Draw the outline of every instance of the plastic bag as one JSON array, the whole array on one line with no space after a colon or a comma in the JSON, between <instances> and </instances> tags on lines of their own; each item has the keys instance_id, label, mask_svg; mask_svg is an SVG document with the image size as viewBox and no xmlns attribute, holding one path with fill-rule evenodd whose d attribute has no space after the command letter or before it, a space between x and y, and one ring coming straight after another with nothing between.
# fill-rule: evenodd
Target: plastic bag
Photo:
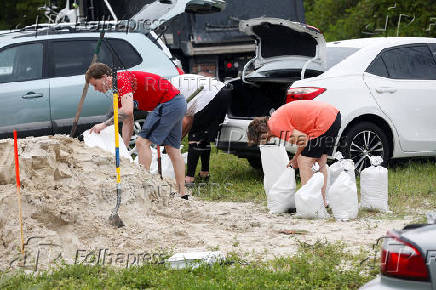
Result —
<instances>
[{"instance_id":1,"label":"plastic bag","mask_svg":"<svg viewBox=\"0 0 436 290\"><path fill-rule=\"evenodd\" d=\"M286 168L276 182L272 187L267 194L267 206L271 214L272 213L282 213L287 212L291 208L295 208L295 193L296 189L295 174L295 170L292 168Z\"/></svg>"},{"instance_id":2,"label":"plastic bag","mask_svg":"<svg viewBox=\"0 0 436 290\"><path fill-rule=\"evenodd\" d=\"M348 168L352 166L354 169L354 162L350 159L344 159L344 158L341 152L337 152L334 156L337 161L331 165L329 169L330 183L332 185L340 174L342 172L343 172L345 167L349 167ZM355 182L356 179L354 170L349 170L348 173L354 182Z\"/></svg>"},{"instance_id":3,"label":"plastic bag","mask_svg":"<svg viewBox=\"0 0 436 290\"><path fill-rule=\"evenodd\" d=\"M171 160L168 155L169 154L163 154L164 147L162 145L160 148L161 153L162 175L162 177L175 179L175 174L173 166ZM151 148L152 154L152 161L150 167L150 173L153 174L158 174L158 158L157 149ZM182 154L182 158L184 159L185 165L187 162L187 157L188 153L187 152ZM139 163L139 159L137 156L135 160L135 163ZM183 148L182 146L181 149Z\"/></svg>"},{"instance_id":4,"label":"plastic bag","mask_svg":"<svg viewBox=\"0 0 436 290\"><path fill-rule=\"evenodd\" d=\"M102 149L105 151L115 154L115 130L113 125L107 127L98 134L94 133L90 134L88 130L83 133L83 137L85 145L92 147L97 147ZM131 162L133 161L126 146L122 139L119 135L119 147L120 157L128 158Z\"/></svg>"},{"instance_id":5,"label":"plastic bag","mask_svg":"<svg viewBox=\"0 0 436 290\"><path fill-rule=\"evenodd\" d=\"M347 170L343 170L339 175L333 184L331 185L329 193L329 204L332 210L333 216L338 220L346 220L353 219L357 218L358 212L358 202L357 189L356 184L352 178L347 172ZM348 169L354 170L354 167Z\"/></svg>"},{"instance_id":6,"label":"plastic bag","mask_svg":"<svg viewBox=\"0 0 436 290\"><path fill-rule=\"evenodd\" d=\"M270 145L260 145L262 167L264 174L264 188L266 195L271 188L277 181L285 169L289 162L289 158L287 154L286 150L284 146Z\"/></svg>"},{"instance_id":7,"label":"plastic bag","mask_svg":"<svg viewBox=\"0 0 436 290\"><path fill-rule=\"evenodd\" d=\"M304 218L329 218L329 215L325 209L321 192L324 182L324 175L318 172L313 175L305 185L304 185L296 192L295 196L296 216Z\"/></svg>"},{"instance_id":8,"label":"plastic bag","mask_svg":"<svg viewBox=\"0 0 436 290\"><path fill-rule=\"evenodd\" d=\"M382 211L388 211L388 172L387 168L380 166L383 160L380 156L371 156L370 159L372 166L365 169L361 172L360 178L361 196L361 200L360 207L363 208L376 209Z\"/></svg>"}]
</instances>

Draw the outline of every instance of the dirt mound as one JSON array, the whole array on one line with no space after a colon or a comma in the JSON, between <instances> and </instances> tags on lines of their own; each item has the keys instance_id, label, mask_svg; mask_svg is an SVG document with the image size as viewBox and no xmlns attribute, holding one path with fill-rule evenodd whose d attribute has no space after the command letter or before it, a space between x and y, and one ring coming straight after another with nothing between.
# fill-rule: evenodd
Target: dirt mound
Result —
<instances>
[{"instance_id":1,"label":"dirt mound","mask_svg":"<svg viewBox=\"0 0 436 290\"><path fill-rule=\"evenodd\" d=\"M116 201L115 164L112 154L88 147L79 141L58 135L51 137L30 138L19 140L20 168L21 172L24 231L26 246L26 258L22 259L19 249L20 241L13 150L13 142L9 140L0 141L0 258L0 270L22 267L29 270L45 269L50 263L63 260L69 263L104 264L123 266L140 265L160 258L161 252L202 251L220 248L224 252L257 253L263 258L270 258L276 255L289 255L295 252L298 243L296 239L279 233L280 230L293 229L308 230L307 234L297 238L309 242L324 238L330 241L343 240L352 248L368 247L389 228L400 228L409 220L359 220L343 223L320 220L312 221L295 219L289 215L270 215L264 206L252 203L210 202L194 200L186 201L168 194L174 189L174 183L149 174L141 167L126 160L121 160L122 186L122 202L119 214L126 226L120 229L113 228L107 221Z\"/></svg>"},{"instance_id":2,"label":"dirt mound","mask_svg":"<svg viewBox=\"0 0 436 290\"><path fill-rule=\"evenodd\" d=\"M86 147L83 143L65 136L30 138L19 140L20 170L22 189L23 214L25 238L38 237L38 243L30 243L26 249L30 251L42 243L50 243L65 249L82 248L98 246L113 246L118 247L120 243L106 243L106 240L114 239L119 236L121 230L113 229L107 221L116 200L115 167L114 156L99 149ZM122 207L119 213L130 230L137 230L137 224L149 211L152 206L166 206L169 202L169 192L175 185L170 181L161 181L158 177L150 175L141 167L126 160L122 160ZM18 214L13 148L13 141L4 139L0 144L0 251L2 258L16 254L19 247ZM174 198L173 202L183 203Z\"/></svg>"}]
</instances>

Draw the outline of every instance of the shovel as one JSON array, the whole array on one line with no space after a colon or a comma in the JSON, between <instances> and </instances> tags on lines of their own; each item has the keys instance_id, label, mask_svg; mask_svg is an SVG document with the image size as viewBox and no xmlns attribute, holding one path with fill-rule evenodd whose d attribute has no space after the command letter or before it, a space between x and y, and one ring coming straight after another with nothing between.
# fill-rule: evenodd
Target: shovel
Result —
<instances>
[{"instance_id":1,"label":"shovel","mask_svg":"<svg viewBox=\"0 0 436 290\"><path fill-rule=\"evenodd\" d=\"M83 106L89 87L89 83L87 80L86 82L83 89L81 98L79 102L77 111L73 122L72 129L70 133L70 137L73 138L75 137L77 131L78 123ZM94 52L93 58L90 65L91 66L97 62L103 38L104 38L105 33L104 28L103 29L100 33L100 37L98 41L97 46Z\"/></svg>"},{"instance_id":2,"label":"shovel","mask_svg":"<svg viewBox=\"0 0 436 290\"><path fill-rule=\"evenodd\" d=\"M118 102L117 79L117 73L115 69L112 77L113 95L114 122L115 134L115 150L116 168L117 190L117 200L115 208L113 210L111 215L109 219L110 224L114 226L119 228L124 226L124 224L120 217L119 218L118 212L121 202L121 187L120 164L119 144L118 111Z\"/></svg>"}]
</instances>

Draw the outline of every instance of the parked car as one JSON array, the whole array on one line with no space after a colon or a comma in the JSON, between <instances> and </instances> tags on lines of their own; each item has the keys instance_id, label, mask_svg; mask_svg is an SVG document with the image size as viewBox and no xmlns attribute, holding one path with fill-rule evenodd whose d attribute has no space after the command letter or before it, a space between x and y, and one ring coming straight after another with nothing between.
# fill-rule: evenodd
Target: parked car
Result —
<instances>
[{"instance_id":1,"label":"parked car","mask_svg":"<svg viewBox=\"0 0 436 290\"><path fill-rule=\"evenodd\" d=\"M75 19L69 19L70 23L42 24L15 31L0 31L0 114L0 138L10 138L15 128L20 137L68 133L70 132L85 81L84 75L91 62L103 24L99 22L75 23ZM167 1L157 0L152 3L146 4L134 18L135 21L118 21L109 5L114 21L105 22L111 29L106 28L106 34L100 50L99 61L122 70L137 70L151 72L166 78L170 78L182 73L172 60L168 49L152 30L159 25L184 12L195 13L205 13L219 11L225 8L225 3L221 0L197 0ZM82 109L78 127L79 133L104 120L112 105L112 96L99 93L90 87ZM114 26L120 26L129 25L129 32L114 32ZM135 119L143 120L147 113L143 112L135 112ZM135 122L135 132L139 132L141 122ZM75 15L80 9L69 9ZM68 1L66 11L70 8Z\"/></svg>"},{"instance_id":2,"label":"parked car","mask_svg":"<svg viewBox=\"0 0 436 290\"><path fill-rule=\"evenodd\" d=\"M414 225L406 226L402 231L388 231L387 235L383 240L383 244L381 249L380 274L377 278L364 285L361 289L408 289L412 290L425 289L436 289L436 247L435 243L436 233L436 225L432 224L430 225Z\"/></svg>"},{"instance_id":3,"label":"parked car","mask_svg":"<svg viewBox=\"0 0 436 290\"><path fill-rule=\"evenodd\" d=\"M257 40L256 57L245 67L242 78L233 81L232 101L217 140L217 148L247 159L255 168L260 166L259 149L247 147L246 130L253 117L270 115L271 110L291 101L302 99L328 102L341 110L342 119L341 138L336 147L348 157L353 159L357 170L361 170L369 165L369 157L374 155L382 156L385 162L392 158L436 155L436 132L434 112L436 105L436 55L436 39L430 38L382 37L339 41L326 44L322 33L314 27L281 19L267 18L259 18L241 22L240 29L254 36ZM250 66L254 66L253 70L249 72Z\"/></svg>"},{"instance_id":4,"label":"parked car","mask_svg":"<svg viewBox=\"0 0 436 290\"><path fill-rule=\"evenodd\" d=\"M0 138L6 138L11 137L12 130L16 129L21 137L28 136L36 136L61 133L69 133L84 86L84 74L89 66L99 37L99 32L43 34L35 37L34 33L24 32L2 34L0 48L0 100L2 104L0 108ZM139 33L127 33L116 32L106 34L99 56L99 61L114 66L131 70L144 70L166 77L178 75L178 71L162 50L143 34ZM87 129L95 123L103 121L112 104L112 97L97 92L90 86L83 108L79 122L79 132ZM118 56L123 64L119 64Z\"/></svg>"}]
</instances>

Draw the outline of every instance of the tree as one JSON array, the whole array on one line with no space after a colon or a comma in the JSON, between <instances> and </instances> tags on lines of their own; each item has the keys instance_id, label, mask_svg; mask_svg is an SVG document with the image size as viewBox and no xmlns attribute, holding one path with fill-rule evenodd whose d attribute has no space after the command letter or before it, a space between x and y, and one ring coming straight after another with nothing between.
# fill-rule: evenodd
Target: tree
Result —
<instances>
[{"instance_id":1,"label":"tree","mask_svg":"<svg viewBox=\"0 0 436 290\"><path fill-rule=\"evenodd\" d=\"M332 41L355 38L379 36L419 36L436 37L436 2L431 0L340 0L309 0L304 2L306 11L306 20L308 24L316 26L323 31L327 41Z\"/></svg>"},{"instance_id":2,"label":"tree","mask_svg":"<svg viewBox=\"0 0 436 290\"><path fill-rule=\"evenodd\" d=\"M3 6L0 12L0 30L8 30L18 28L22 28L28 25L31 25L36 23L38 16L38 23L46 23L48 19L44 16L44 12L38 9L39 8L45 5L54 4L60 9L65 8L65 0L52 1L44 0L8 0L1 6Z\"/></svg>"}]
</instances>

